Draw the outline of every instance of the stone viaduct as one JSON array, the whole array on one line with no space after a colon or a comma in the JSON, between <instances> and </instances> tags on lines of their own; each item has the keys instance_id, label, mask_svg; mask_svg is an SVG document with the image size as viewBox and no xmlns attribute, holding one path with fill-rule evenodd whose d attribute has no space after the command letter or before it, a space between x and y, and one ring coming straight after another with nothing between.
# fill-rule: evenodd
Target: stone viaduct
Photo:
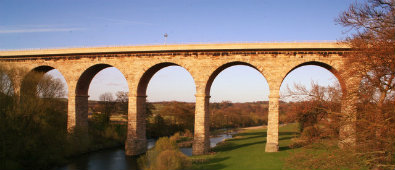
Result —
<instances>
[{"instance_id":1,"label":"stone viaduct","mask_svg":"<svg viewBox=\"0 0 395 170\"><path fill-rule=\"evenodd\" d=\"M57 69L65 78L68 88L68 117L67 126L70 131L76 127L87 127L88 107L88 91L91 80L99 71L108 67L114 67L120 70L126 79L129 87L128 122L127 139L125 145L126 155L137 155L145 152L147 143L146 136L145 114L146 92L147 86L152 76L161 69L168 66L180 66L188 70L194 80L196 87L196 98L193 151L193 155L206 154L209 150L209 110L210 88L215 78L222 70L235 65L244 65L252 67L261 73L266 79L270 87L267 141L265 152L278 152L279 100L279 91L282 81L292 70L305 65L315 65L320 66L330 71L338 78L343 92L342 109L343 120L340 136L339 146L355 143L355 133L354 122L356 118L355 98L351 95L357 88L356 79L345 74L347 67L344 54L350 51L349 47L336 43L247 43L245 44L199 44L177 45L132 46L110 47L84 48L54 49L15 51L0 51L0 64L10 67L21 67L31 71L46 72L52 69ZM12 80L16 94L20 95L23 80L28 74L22 73Z\"/></svg>"}]
</instances>

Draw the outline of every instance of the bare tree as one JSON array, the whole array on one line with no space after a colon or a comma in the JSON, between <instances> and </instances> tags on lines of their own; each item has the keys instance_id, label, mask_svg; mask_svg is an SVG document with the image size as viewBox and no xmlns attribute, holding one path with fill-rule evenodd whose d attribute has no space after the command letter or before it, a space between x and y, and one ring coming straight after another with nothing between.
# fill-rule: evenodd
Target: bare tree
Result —
<instances>
[{"instance_id":1,"label":"bare tree","mask_svg":"<svg viewBox=\"0 0 395 170\"><path fill-rule=\"evenodd\" d=\"M108 125L110 122L110 117L115 107L114 106L114 99L112 93L108 92L104 93L99 96L99 101L100 99L103 109L102 107L102 112L105 116L105 123Z\"/></svg>"},{"instance_id":2,"label":"bare tree","mask_svg":"<svg viewBox=\"0 0 395 170\"><path fill-rule=\"evenodd\" d=\"M61 80L53 77L49 75L44 75L37 85L37 95L38 93L39 97L46 98L61 98L65 97L65 93L63 81L62 83Z\"/></svg>"},{"instance_id":3,"label":"bare tree","mask_svg":"<svg viewBox=\"0 0 395 170\"><path fill-rule=\"evenodd\" d=\"M290 88L288 85L287 88L286 94L281 95L281 98L286 100L301 101L308 100L323 101L327 101L340 102L342 93L341 94L340 84L337 83L333 85L323 86L321 86L317 83L313 81L310 83L311 89L307 88L305 85L299 84L294 84L293 88Z\"/></svg>"},{"instance_id":4,"label":"bare tree","mask_svg":"<svg viewBox=\"0 0 395 170\"><path fill-rule=\"evenodd\" d=\"M342 93L341 92L340 86L338 83L332 86L321 86L316 83L312 81L311 84L311 88L307 88L305 85L299 84L294 84L294 88L287 87L287 93L281 96L282 100L283 99L292 101L294 109L288 112L294 112L292 113L287 113L288 116L294 116L293 120L294 118L299 124L302 135L305 129L310 130L314 129L316 136L301 136L310 142L305 144L310 144L315 139L309 139L312 138L329 137L334 138L338 138L338 130L339 126L338 121L340 113L340 106ZM320 126L316 125L320 124Z\"/></svg>"},{"instance_id":5,"label":"bare tree","mask_svg":"<svg viewBox=\"0 0 395 170\"><path fill-rule=\"evenodd\" d=\"M366 159L366 164L371 167L387 169L394 169L395 137L395 111L394 106L395 80L395 0L369 0L362 3L355 3L350 6L348 10L342 13L335 21L355 32L351 36L346 38L344 42L350 44L354 52L347 55L347 64L350 70L349 74L356 75L362 77L361 87L359 93L361 100L358 110L358 138L357 149Z\"/></svg>"},{"instance_id":6,"label":"bare tree","mask_svg":"<svg viewBox=\"0 0 395 170\"><path fill-rule=\"evenodd\" d=\"M348 56L349 60L348 59L349 64L357 66L358 67L353 67L351 74L355 74L364 78L364 85L370 88L374 88L378 96L377 101L378 105L381 107L389 94L393 93L395 86L395 19L394 0L371 0L364 4L355 3L351 5L349 9L340 15L336 20L337 22L346 27L349 27L356 32L345 40L356 52Z\"/></svg>"},{"instance_id":7,"label":"bare tree","mask_svg":"<svg viewBox=\"0 0 395 170\"><path fill-rule=\"evenodd\" d=\"M129 113L128 112L128 92L120 91L119 90L116 94L117 99L116 100L116 101L119 106L120 111L125 114Z\"/></svg>"},{"instance_id":8,"label":"bare tree","mask_svg":"<svg viewBox=\"0 0 395 170\"><path fill-rule=\"evenodd\" d=\"M107 92L105 93L104 93L99 96L99 100L105 102L113 102L114 100L112 93L108 92Z\"/></svg>"}]
</instances>

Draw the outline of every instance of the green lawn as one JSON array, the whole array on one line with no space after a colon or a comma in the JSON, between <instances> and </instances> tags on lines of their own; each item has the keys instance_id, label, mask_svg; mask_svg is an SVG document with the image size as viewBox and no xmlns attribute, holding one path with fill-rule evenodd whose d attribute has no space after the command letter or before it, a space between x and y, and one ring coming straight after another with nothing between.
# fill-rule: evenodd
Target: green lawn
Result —
<instances>
[{"instance_id":1,"label":"green lawn","mask_svg":"<svg viewBox=\"0 0 395 170\"><path fill-rule=\"evenodd\" d=\"M247 170L282 169L285 161L289 153L295 150L288 147L292 138L298 135L297 129L297 124L290 124L279 128L279 139L280 151L275 153L265 153L266 135L266 129L247 130L236 135L232 138L212 149L216 153L211 155L195 156L193 157L194 163L192 169L217 170L229 170L233 169L238 170L243 169Z\"/></svg>"}]
</instances>

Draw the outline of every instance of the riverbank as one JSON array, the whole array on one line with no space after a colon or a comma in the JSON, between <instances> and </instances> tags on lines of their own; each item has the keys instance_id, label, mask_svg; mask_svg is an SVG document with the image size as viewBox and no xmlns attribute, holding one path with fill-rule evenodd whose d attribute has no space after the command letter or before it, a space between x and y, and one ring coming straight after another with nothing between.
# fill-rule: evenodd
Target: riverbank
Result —
<instances>
[{"instance_id":1,"label":"riverbank","mask_svg":"<svg viewBox=\"0 0 395 170\"><path fill-rule=\"evenodd\" d=\"M202 169L206 170L217 169L252 169L283 169L285 159L291 150L288 146L290 145L291 139L299 134L297 130L297 124L288 124L279 128L279 152L269 153L264 152L266 143L266 129L264 126L241 128L239 133L234 135L234 137L226 140L212 149L213 152L209 155L195 156L192 157L193 163L192 169Z\"/></svg>"}]
</instances>

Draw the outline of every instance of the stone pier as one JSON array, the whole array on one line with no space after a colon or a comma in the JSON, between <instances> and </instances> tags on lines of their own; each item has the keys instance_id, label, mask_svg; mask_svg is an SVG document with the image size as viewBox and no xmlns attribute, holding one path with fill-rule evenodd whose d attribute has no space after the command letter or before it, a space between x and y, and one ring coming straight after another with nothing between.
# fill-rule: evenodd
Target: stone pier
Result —
<instances>
[{"instance_id":1,"label":"stone pier","mask_svg":"<svg viewBox=\"0 0 395 170\"><path fill-rule=\"evenodd\" d=\"M129 109L128 117L127 138L125 144L125 151L126 155L139 155L145 153L147 149L146 130L146 122L145 118L146 112L146 97L148 96L138 96L134 97L132 96L130 97L129 98L129 106L128 111Z\"/></svg>"},{"instance_id":2,"label":"stone pier","mask_svg":"<svg viewBox=\"0 0 395 170\"><path fill-rule=\"evenodd\" d=\"M269 106L268 117L267 136L267 141L265 149L266 152L277 152L279 148L278 138L279 118L279 91L278 89L276 90L271 90L271 92L269 96Z\"/></svg>"},{"instance_id":3,"label":"stone pier","mask_svg":"<svg viewBox=\"0 0 395 170\"><path fill-rule=\"evenodd\" d=\"M196 94L195 119L193 149L193 155L199 155L208 153L210 149L210 143L209 136L210 138L210 133L209 126L210 128L209 107L209 100L210 96L206 96L205 94Z\"/></svg>"}]
</instances>

